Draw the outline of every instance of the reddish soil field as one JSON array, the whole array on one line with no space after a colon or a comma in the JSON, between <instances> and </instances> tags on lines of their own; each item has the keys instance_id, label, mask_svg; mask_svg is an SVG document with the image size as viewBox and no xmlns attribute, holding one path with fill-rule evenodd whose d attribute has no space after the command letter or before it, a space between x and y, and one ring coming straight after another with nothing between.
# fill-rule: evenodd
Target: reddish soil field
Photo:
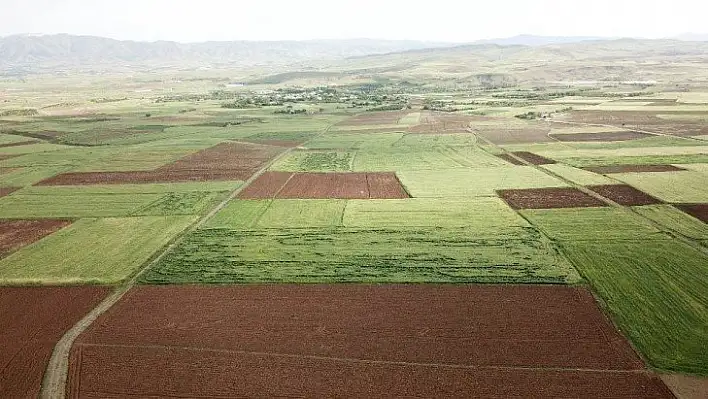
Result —
<instances>
[{"instance_id":1,"label":"reddish soil field","mask_svg":"<svg viewBox=\"0 0 708 399\"><path fill-rule=\"evenodd\" d=\"M545 209L568 208L595 207L603 207L608 205L603 202L575 188L542 188L538 189L497 190L497 194L513 209Z\"/></svg>"},{"instance_id":2,"label":"reddish soil field","mask_svg":"<svg viewBox=\"0 0 708 399\"><path fill-rule=\"evenodd\" d=\"M20 189L22 187L0 187L0 197L2 197L10 194Z\"/></svg>"},{"instance_id":3,"label":"reddish soil field","mask_svg":"<svg viewBox=\"0 0 708 399\"><path fill-rule=\"evenodd\" d=\"M35 140L31 141L25 141L12 143L0 144L0 148L3 148L21 146L28 145L38 143L38 141L33 141Z\"/></svg>"},{"instance_id":4,"label":"reddish soil field","mask_svg":"<svg viewBox=\"0 0 708 399\"><path fill-rule=\"evenodd\" d=\"M617 126L623 126L629 128L684 137L708 134L708 125L698 120L694 122L688 121L674 121L660 118L655 115L655 112L648 108L648 112L634 111L571 111L569 115L565 117L566 120L583 123L602 124ZM695 114L692 112L670 112L662 111L661 114ZM699 114L704 115L700 111Z\"/></svg>"},{"instance_id":5,"label":"reddish soil field","mask_svg":"<svg viewBox=\"0 0 708 399\"><path fill-rule=\"evenodd\" d=\"M607 166L585 167L585 170L600 174L634 173L655 172L667 172L684 171L685 169L671 165L614 165L612 166Z\"/></svg>"},{"instance_id":6,"label":"reddish soil field","mask_svg":"<svg viewBox=\"0 0 708 399\"><path fill-rule=\"evenodd\" d=\"M672 396L660 380L642 368L642 362L599 310L591 294L583 288L555 286L320 285L220 286L143 286L132 290L81 335L71 353L69 397L120 397L132 395L215 396L344 396L569 397L643 397L668 398Z\"/></svg>"},{"instance_id":7,"label":"reddish soil field","mask_svg":"<svg viewBox=\"0 0 708 399\"><path fill-rule=\"evenodd\" d=\"M540 165L553 164L558 163L555 161L530 152L522 151L517 152L512 152L513 155L524 160L529 163L536 165Z\"/></svg>"},{"instance_id":8,"label":"reddish soil field","mask_svg":"<svg viewBox=\"0 0 708 399\"><path fill-rule=\"evenodd\" d=\"M602 142L614 142L635 140L655 136L650 134L631 131L624 131L620 132L594 133L561 134L549 135L553 138L562 142L593 142L597 141Z\"/></svg>"},{"instance_id":9,"label":"reddish soil field","mask_svg":"<svg viewBox=\"0 0 708 399\"><path fill-rule=\"evenodd\" d=\"M139 171L117 172L73 172L60 174L35 184L41 186L84 185L111 184L141 184L175 182L206 181L217 181L246 180L256 171L250 170L227 169L225 170L175 170Z\"/></svg>"},{"instance_id":10,"label":"reddish soil field","mask_svg":"<svg viewBox=\"0 0 708 399\"><path fill-rule=\"evenodd\" d=\"M44 237L53 233L73 223L68 220L48 220L0 220L0 258L13 251L37 241Z\"/></svg>"},{"instance_id":11,"label":"reddish soil field","mask_svg":"<svg viewBox=\"0 0 708 399\"><path fill-rule=\"evenodd\" d=\"M396 173L388 173L385 172L381 173L366 173L369 191L369 197L376 199L385 199L408 198L410 197L395 174Z\"/></svg>"},{"instance_id":12,"label":"reddish soil field","mask_svg":"<svg viewBox=\"0 0 708 399\"><path fill-rule=\"evenodd\" d=\"M548 128L539 126L525 129L474 129L475 132L497 145L510 144L543 143L556 142L548 134L551 130Z\"/></svg>"},{"instance_id":13,"label":"reddish soil field","mask_svg":"<svg viewBox=\"0 0 708 399\"><path fill-rule=\"evenodd\" d=\"M351 126L374 125L388 125L397 124L399 119L407 115L410 111L387 111L385 112L370 112L357 115L347 119L337 124L337 126Z\"/></svg>"},{"instance_id":14,"label":"reddish soil field","mask_svg":"<svg viewBox=\"0 0 708 399\"><path fill-rule=\"evenodd\" d=\"M685 204L683 205L677 205L678 208L685 212L706 223L708 223L708 204Z\"/></svg>"},{"instance_id":15,"label":"reddish soil field","mask_svg":"<svg viewBox=\"0 0 708 399\"><path fill-rule=\"evenodd\" d=\"M390 172L374 173L305 173L267 172L262 175L240 193L238 197L242 199L268 199L272 198L291 199L386 199L409 198L409 196L394 173Z\"/></svg>"},{"instance_id":16,"label":"reddish soil field","mask_svg":"<svg viewBox=\"0 0 708 399\"><path fill-rule=\"evenodd\" d=\"M495 155L498 157L514 165L522 166L526 164L518 159L507 153L503 153L505 154L501 154Z\"/></svg>"},{"instance_id":17,"label":"reddish soil field","mask_svg":"<svg viewBox=\"0 0 708 399\"><path fill-rule=\"evenodd\" d=\"M241 143L223 143L187 156L175 162L151 171L101 172L77 172L60 174L40 182L35 185L83 185L106 184L151 183L176 182L247 180L284 149L278 147Z\"/></svg>"},{"instance_id":18,"label":"reddish soil field","mask_svg":"<svg viewBox=\"0 0 708 399\"><path fill-rule=\"evenodd\" d=\"M424 112L421 117L420 125L408 127L408 132L413 133L431 134L448 133L458 133L467 131L474 118L469 116L451 113L428 112Z\"/></svg>"},{"instance_id":19,"label":"reddish soil field","mask_svg":"<svg viewBox=\"0 0 708 399\"><path fill-rule=\"evenodd\" d=\"M0 288L0 318L2 325L0 332L0 396L10 398L38 397L42 379L55 344L63 335L68 330L105 297L109 291L107 287L86 286L84 287L50 287Z\"/></svg>"},{"instance_id":20,"label":"reddish soil field","mask_svg":"<svg viewBox=\"0 0 708 399\"><path fill-rule=\"evenodd\" d=\"M294 174L290 172L265 172L239 193L238 198L243 199L269 199L275 197Z\"/></svg>"},{"instance_id":21,"label":"reddish soil field","mask_svg":"<svg viewBox=\"0 0 708 399\"><path fill-rule=\"evenodd\" d=\"M618 185L606 185L588 186L589 189L621 205L628 206L636 206L658 204L663 202L631 186L620 184Z\"/></svg>"}]
</instances>

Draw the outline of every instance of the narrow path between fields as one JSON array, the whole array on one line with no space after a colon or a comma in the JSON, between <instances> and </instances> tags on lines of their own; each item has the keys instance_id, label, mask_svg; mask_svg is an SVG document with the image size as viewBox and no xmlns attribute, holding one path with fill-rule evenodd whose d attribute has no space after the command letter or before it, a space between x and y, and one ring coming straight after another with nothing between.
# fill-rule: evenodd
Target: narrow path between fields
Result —
<instances>
[{"instance_id":1,"label":"narrow path between fields","mask_svg":"<svg viewBox=\"0 0 708 399\"><path fill-rule=\"evenodd\" d=\"M186 229L179 234L163 249L157 253L137 272L130 279L119 286L95 308L69 330L64 335L58 342L55 347L43 378L40 397L44 399L65 399L69 367L69 357L71 349L76 339L100 316L115 304L136 284L139 277L151 267L162 259L182 242L187 235L202 226L224 207L244 189L251 183L267 171L272 165L292 152L295 148L288 148L273 159L260 169L239 187L231 192L226 198L209 212L202 216ZM318 134L312 137L308 142L328 132L333 125L329 126Z\"/></svg>"}]
</instances>

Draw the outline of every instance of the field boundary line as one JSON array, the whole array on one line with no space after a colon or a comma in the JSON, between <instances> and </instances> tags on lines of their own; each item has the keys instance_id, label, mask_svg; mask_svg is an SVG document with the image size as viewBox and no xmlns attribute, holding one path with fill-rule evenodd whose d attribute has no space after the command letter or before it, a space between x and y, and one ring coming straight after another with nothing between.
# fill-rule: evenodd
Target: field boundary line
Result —
<instances>
[{"instance_id":1,"label":"field boundary line","mask_svg":"<svg viewBox=\"0 0 708 399\"><path fill-rule=\"evenodd\" d=\"M223 208L244 189L264 173L276 162L291 152L294 148L289 148L272 159L241 185L235 189L222 201L208 213L199 217L196 221L174 237L169 244L154 254L152 258L127 281L118 286L114 291L63 335L54 348L43 378L39 397L43 399L65 399L66 393L71 349L76 339L99 317L119 301L129 290L135 286L140 276L161 260L181 243L187 235L201 227Z\"/></svg>"},{"instance_id":2,"label":"field boundary line","mask_svg":"<svg viewBox=\"0 0 708 399\"><path fill-rule=\"evenodd\" d=\"M599 369L576 367L544 367L522 366L482 365L471 365L448 363L436 363L364 359L345 357L302 354L295 354L276 352L218 349L163 345L134 345L81 343L79 346L89 347L126 348L137 348L181 350L195 352L201 352L263 356L297 359L323 360L354 363L389 365L467 369L490 370L513 370L546 371L591 372L605 373L640 374L650 374L653 372L647 368L631 369Z\"/></svg>"}]
</instances>

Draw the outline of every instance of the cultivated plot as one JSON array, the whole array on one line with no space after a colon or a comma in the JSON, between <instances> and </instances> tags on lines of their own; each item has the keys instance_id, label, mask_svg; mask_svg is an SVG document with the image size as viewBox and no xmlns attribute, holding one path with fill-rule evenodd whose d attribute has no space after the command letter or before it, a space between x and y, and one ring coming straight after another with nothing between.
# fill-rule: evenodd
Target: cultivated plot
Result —
<instances>
[{"instance_id":1,"label":"cultivated plot","mask_svg":"<svg viewBox=\"0 0 708 399\"><path fill-rule=\"evenodd\" d=\"M396 173L412 197L442 198L449 197L473 197L496 196L496 190L509 189L524 189L550 187L567 187L567 184L538 170L528 167L507 165L498 167L461 169L415 171L403 171Z\"/></svg>"},{"instance_id":2,"label":"cultivated plot","mask_svg":"<svg viewBox=\"0 0 708 399\"><path fill-rule=\"evenodd\" d=\"M179 217L144 217L89 219L82 219L42 240L23 248L0 261L0 284L28 284L33 283L56 284L87 283L114 283L125 279L175 236L197 219L191 216Z\"/></svg>"},{"instance_id":3,"label":"cultivated plot","mask_svg":"<svg viewBox=\"0 0 708 399\"><path fill-rule=\"evenodd\" d=\"M571 242L563 244L565 251L576 266L590 282L604 300L620 328L627 334L634 344L649 360L650 364L658 368L707 375L708 371L708 347L704 344L708 339L708 304L705 294L708 290L708 257L700 251L675 240L661 240L614 242Z\"/></svg>"},{"instance_id":4,"label":"cultivated plot","mask_svg":"<svg viewBox=\"0 0 708 399\"><path fill-rule=\"evenodd\" d=\"M41 239L71 224L71 220L48 219L43 220L0 220L0 259L11 252Z\"/></svg>"},{"instance_id":5,"label":"cultivated plot","mask_svg":"<svg viewBox=\"0 0 708 399\"><path fill-rule=\"evenodd\" d=\"M118 305L104 314L79 339L71 354L69 396L137 395L165 395L178 391L181 395L248 396L335 395L370 396L374 395L479 397L496 396L620 397L671 398L670 392L656 376L646 372L636 354L597 307L590 293L581 288L514 286L297 286L188 287L141 287L128 293Z\"/></svg>"},{"instance_id":6,"label":"cultivated plot","mask_svg":"<svg viewBox=\"0 0 708 399\"><path fill-rule=\"evenodd\" d=\"M26 287L20 288L0 287L0 317L3 321L3 326L0 332L0 391L3 397L14 398L27 398L39 396L43 376L55 345L64 333L100 302L109 292L109 287L86 286L82 287Z\"/></svg>"}]
</instances>

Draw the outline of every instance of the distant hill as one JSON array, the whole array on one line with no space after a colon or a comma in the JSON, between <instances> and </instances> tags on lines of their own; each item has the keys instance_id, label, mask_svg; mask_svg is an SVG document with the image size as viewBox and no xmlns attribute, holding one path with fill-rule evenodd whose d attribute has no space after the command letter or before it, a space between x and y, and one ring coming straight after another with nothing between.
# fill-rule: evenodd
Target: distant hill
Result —
<instances>
[{"instance_id":1,"label":"distant hill","mask_svg":"<svg viewBox=\"0 0 708 399\"><path fill-rule=\"evenodd\" d=\"M575 37L539 36L533 35L519 35L513 37L492 39L476 41L474 44L494 44L507 46L512 45L535 46L541 46L557 44L565 44L589 41L612 40L614 38L596 37L585 37L581 36Z\"/></svg>"},{"instance_id":2,"label":"distant hill","mask_svg":"<svg viewBox=\"0 0 708 399\"><path fill-rule=\"evenodd\" d=\"M342 40L290 41L271 41L267 42L245 41L192 43L188 44L167 41L147 42L123 41L91 36L60 35L18 35L0 38L0 70L11 68L46 68L66 66L119 64L156 64L201 65L215 64L256 65L292 64L300 61L341 59L347 57L396 52L414 49L448 46L452 44L443 43L362 39Z\"/></svg>"},{"instance_id":3,"label":"distant hill","mask_svg":"<svg viewBox=\"0 0 708 399\"><path fill-rule=\"evenodd\" d=\"M685 41L708 41L708 34L686 33L675 37L675 39Z\"/></svg>"}]
</instances>

